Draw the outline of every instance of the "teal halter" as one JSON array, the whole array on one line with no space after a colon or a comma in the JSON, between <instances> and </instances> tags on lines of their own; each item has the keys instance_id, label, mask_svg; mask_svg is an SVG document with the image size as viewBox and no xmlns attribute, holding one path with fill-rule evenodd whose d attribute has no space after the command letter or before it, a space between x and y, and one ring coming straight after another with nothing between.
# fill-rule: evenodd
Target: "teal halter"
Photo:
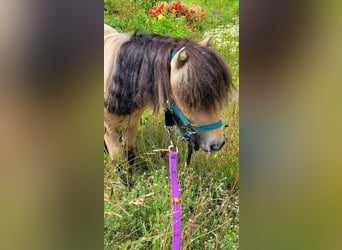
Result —
<instances>
[{"instance_id":1,"label":"teal halter","mask_svg":"<svg viewBox=\"0 0 342 250\"><path fill-rule=\"evenodd\" d=\"M223 124L221 119L215 123L197 126L191 124L191 123L180 110L177 106L174 101L171 100L170 103L171 110L173 111L173 116L174 116L178 117L181 122L182 122L186 129L184 133L182 131L181 125L174 118L173 120L177 128L180 139L189 141L191 136L195 134L200 132L212 130L222 127Z\"/></svg>"}]
</instances>

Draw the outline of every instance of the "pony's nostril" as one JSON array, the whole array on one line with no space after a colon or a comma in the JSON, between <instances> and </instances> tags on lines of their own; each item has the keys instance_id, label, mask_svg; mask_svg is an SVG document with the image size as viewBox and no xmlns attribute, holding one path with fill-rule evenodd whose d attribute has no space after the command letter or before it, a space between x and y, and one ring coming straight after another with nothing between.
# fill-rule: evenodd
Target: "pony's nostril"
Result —
<instances>
[{"instance_id":1,"label":"pony's nostril","mask_svg":"<svg viewBox=\"0 0 342 250\"><path fill-rule=\"evenodd\" d=\"M225 143L226 140L224 140L220 143L216 143L211 145L210 147L211 151L218 151L222 148Z\"/></svg>"},{"instance_id":2,"label":"pony's nostril","mask_svg":"<svg viewBox=\"0 0 342 250\"><path fill-rule=\"evenodd\" d=\"M217 145L219 144L212 144L210 147L211 151L217 151L221 148Z\"/></svg>"}]
</instances>

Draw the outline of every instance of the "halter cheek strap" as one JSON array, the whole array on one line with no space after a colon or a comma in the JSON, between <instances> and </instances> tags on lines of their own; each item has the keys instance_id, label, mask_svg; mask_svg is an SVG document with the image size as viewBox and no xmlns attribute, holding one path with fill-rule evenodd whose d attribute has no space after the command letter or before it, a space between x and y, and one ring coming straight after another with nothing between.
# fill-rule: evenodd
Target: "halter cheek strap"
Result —
<instances>
[{"instance_id":1,"label":"halter cheek strap","mask_svg":"<svg viewBox=\"0 0 342 250\"><path fill-rule=\"evenodd\" d=\"M170 56L171 54L171 60L173 58L177 51L176 47L175 49L174 47L171 51Z\"/></svg>"}]
</instances>

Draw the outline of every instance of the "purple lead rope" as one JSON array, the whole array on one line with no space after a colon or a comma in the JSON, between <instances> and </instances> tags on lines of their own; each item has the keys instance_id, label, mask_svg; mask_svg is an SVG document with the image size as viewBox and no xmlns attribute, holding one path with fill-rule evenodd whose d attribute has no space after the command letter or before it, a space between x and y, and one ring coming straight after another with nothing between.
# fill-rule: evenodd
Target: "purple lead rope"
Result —
<instances>
[{"instance_id":1,"label":"purple lead rope","mask_svg":"<svg viewBox=\"0 0 342 250\"><path fill-rule=\"evenodd\" d=\"M177 152L171 151L170 149L169 154L169 169L170 179L171 191L172 201L173 223L173 229L172 246L172 250L180 250L181 246L181 215L180 198L180 194L178 182L177 163Z\"/></svg>"}]
</instances>

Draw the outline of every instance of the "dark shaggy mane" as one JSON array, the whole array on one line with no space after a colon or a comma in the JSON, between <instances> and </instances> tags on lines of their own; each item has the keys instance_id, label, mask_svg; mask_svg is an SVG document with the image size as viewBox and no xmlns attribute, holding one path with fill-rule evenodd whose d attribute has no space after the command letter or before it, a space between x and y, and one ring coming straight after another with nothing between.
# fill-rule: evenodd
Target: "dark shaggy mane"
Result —
<instances>
[{"instance_id":1,"label":"dark shaggy mane","mask_svg":"<svg viewBox=\"0 0 342 250\"><path fill-rule=\"evenodd\" d=\"M231 81L231 77L228 68L221 58L209 48L201 46L197 43L187 39L174 38L152 34L143 34L135 32L127 42L123 43L120 49L112 84L109 92L110 94L105 102L105 106L110 112L121 115L131 114L136 108L144 107L149 105L153 107L155 111L165 104L166 100L171 96L170 81L170 72L171 52L173 48L180 49L184 46L189 54L189 64L188 76L186 77L187 83L182 84L176 93L179 98L191 108L203 108L207 109L211 106L221 102L226 98Z\"/></svg>"}]
</instances>

